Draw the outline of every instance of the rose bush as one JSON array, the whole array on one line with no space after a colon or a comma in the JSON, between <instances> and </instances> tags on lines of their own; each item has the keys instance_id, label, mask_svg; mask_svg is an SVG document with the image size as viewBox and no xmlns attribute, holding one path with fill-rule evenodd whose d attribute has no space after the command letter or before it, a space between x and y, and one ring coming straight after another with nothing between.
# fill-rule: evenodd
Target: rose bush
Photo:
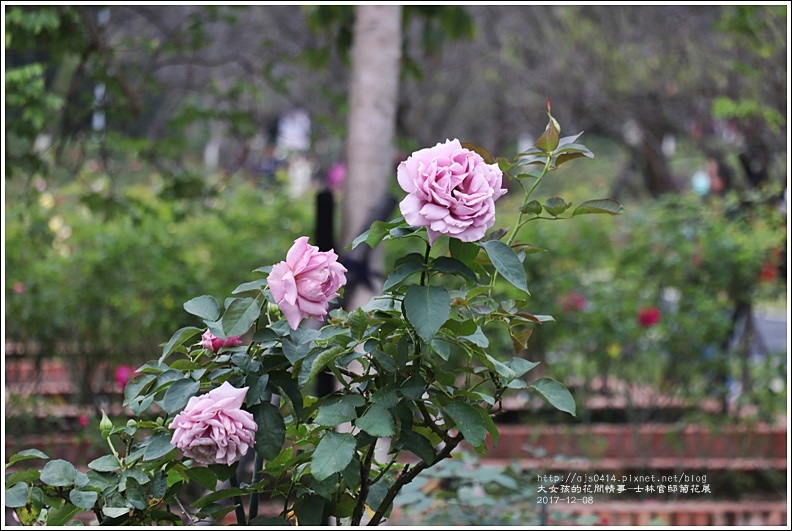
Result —
<instances>
[{"instance_id":1,"label":"rose bush","mask_svg":"<svg viewBox=\"0 0 792 531\"><path fill-rule=\"evenodd\" d=\"M410 195L402 203L403 218L375 222L347 248L403 239L417 241L424 250L400 257L383 285L383 293L355 311L328 310L331 299L342 293L346 271L334 251L320 252L303 237L297 239L282 262L253 271L262 276L241 284L222 303L207 295L188 300L183 307L201 326L183 326L164 345L160 357L140 367L124 390L125 405L134 417L121 426L104 417L99 427L111 453L89 463L86 474L33 448L10 457L7 467L32 458L47 459L43 469L16 470L6 476L6 506L14 508L22 523L64 524L81 511L92 511L100 525L220 522L231 510L242 525L320 525L332 518L340 524L379 524L386 519L400 490L422 472L450 457L464 443L481 452L500 438L494 418L503 412L503 397L509 392L538 393L557 409L575 415L574 399L561 382L545 378L528 381L528 373L538 364L524 357L532 328L550 319L531 308L523 260L530 245L517 239L521 229L532 220L561 218L573 206L557 196L540 203L531 196L548 172L575 158L593 156L574 136L562 138L548 107L549 122L536 144L513 161L494 159L482 148L453 141L413 153L397 170L399 182ZM504 176L523 189L523 199L511 229L486 232L494 223L494 203L504 192ZM589 214L617 214L623 209L616 200L604 199L582 202L567 217ZM310 386L321 373L334 378L333 392L317 397ZM493 298L498 279L504 279L520 293L513 299ZM258 515L262 496L275 502L278 514ZM305 317L327 320L320 329L301 324ZM495 352L494 344L513 344L514 352ZM240 459L253 446L252 465ZM195 485L206 491L195 496ZM448 245L435 245L442 236Z\"/></svg>"}]
</instances>

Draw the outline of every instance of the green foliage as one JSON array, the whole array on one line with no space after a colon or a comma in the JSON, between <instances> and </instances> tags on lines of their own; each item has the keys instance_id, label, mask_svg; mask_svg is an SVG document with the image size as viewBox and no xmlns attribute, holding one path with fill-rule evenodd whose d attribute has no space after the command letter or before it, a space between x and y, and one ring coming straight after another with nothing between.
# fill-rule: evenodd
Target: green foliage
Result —
<instances>
[{"instance_id":1,"label":"green foliage","mask_svg":"<svg viewBox=\"0 0 792 531\"><path fill-rule=\"evenodd\" d=\"M716 402L728 394L735 383L743 384L739 404L758 406L761 419L771 419L783 407L776 378L784 372L783 353L770 353L762 362L749 361L748 345L738 343L743 336L738 325L734 339L730 340L732 317L738 304L751 308L764 298L775 298L779 280L761 280L762 269L778 267L777 254L784 246L784 220L771 204L758 197L753 203L733 197L707 203L694 196L671 196L631 210L630 215L601 224L543 224L533 226L530 234L520 235L548 250L540 259L526 258L526 267L534 295L532 302L561 317L554 324L535 328L529 348L533 358L551 361L548 374L562 381L578 380L587 392L604 392L598 385L605 383L607 393L623 395L621 382L657 393L657 403L645 403L642 408L628 408L629 421L645 421L662 408L663 401L673 397L692 408L709 398ZM642 325L637 317L644 308L657 308L660 320L651 326ZM586 418L592 413L583 409L578 415Z\"/></svg>"},{"instance_id":2,"label":"green foliage","mask_svg":"<svg viewBox=\"0 0 792 531\"><path fill-rule=\"evenodd\" d=\"M158 187L130 187L114 193L91 191L104 180L100 174L92 179L59 188L48 188L34 195L32 205L9 196L6 205L6 277L5 310L15 318L7 322L7 339L41 346L46 355L74 356L75 363L88 364L79 371L87 381L93 366L100 361L125 362L146 360L165 337L170 337L174 324L190 324L178 301L188 299L199 289L219 297L241 283L240 271L251 271L264 262L273 262L292 241L311 226L311 205L301 201L292 201L276 190L263 195L246 182L236 182L199 202L157 197ZM241 299L225 311L224 322L229 331L248 327L256 312ZM166 354L194 336L197 330L189 327L165 349ZM219 308L207 308L204 300L204 310L188 309L204 318L218 319ZM103 208L109 203L116 205L111 210Z\"/></svg>"},{"instance_id":3,"label":"green foliage","mask_svg":"<svg viewBox=\"0 0 792 531\"><path fill-rule=\"evenodd\" d=\"M439 53L447 42L473 38L476 33L475 22L463 7L450 5L435 6L417 5L407 5L402 7L402 26L408 29L414 22L421 27L421 48L424 55L431 55ZM317 34L323 33L333 36L335 49L344 63L348 64L352 45L355 10L354 6L323 5L305 7L307 25L310 31ZM410 53L411 47L408 42L403 46L402 69L403 76L413 76L419 79L422 74L418 61ZM307 50L304 54L309 64L315 68L322 68L327 65L330 49L323 45ZM409 31L405 31L405 36L409 36Z\"/></svg>"},{"instance_id":4,"label":"green foliage","mask_svg":"<svg viewBox=\"0 0 792 531\"><path fill-rule=\"evenodd\" d=\"M405 487L394 502L399 507L401 515L391 520L390 525L401 526L417 525L422 526L480 526L495 527L514 526L529 527L552 524L567 525L583 525L590 524L589 520L560 516L552 508L543 516L540 503L536 503L537 489L533 476L512 466L507 467L482 464L474 455L462 452L453 459L442 462Z\"/></svg>"}]
</instances>

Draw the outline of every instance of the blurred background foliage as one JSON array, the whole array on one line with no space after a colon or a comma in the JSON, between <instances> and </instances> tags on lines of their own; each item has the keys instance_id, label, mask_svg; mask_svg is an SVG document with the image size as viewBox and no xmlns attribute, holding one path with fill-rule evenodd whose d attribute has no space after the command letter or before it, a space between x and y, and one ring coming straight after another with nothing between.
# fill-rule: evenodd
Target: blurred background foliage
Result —
<instances>
[{"instance_id":1,"label":"blurred background foliage","mask_svg":"<svg viewBox=\"0 0 792 531\"><path fill-rule=\"evenodd\" d=\"M527 357L549 360L553 377L582 380L581 397L624 380L686 397L707 395L724 401L739 382L744 397L772 416L785 394L785 353L748 365L750 356L736 346L735 314L760 302L786 305L785 222L777 207L787 175L787 6L407 6L403 12L403 59L397 123L398 145L403 152L455 137L487 147L494 154L510 156L524 148L543 127L546 97L567 135L582 130L597 159L568 165L548 179L545 193L571 200L610 196L620 199L629 211L618 219L529 224L519 238L547 251L525 257L536 313L557 316L534 331ZM103 363L142 362L156 356L159 345L188 318L181 303L201 293L221 298L250 277L244 272L279 261L293 238L314 232L313 191L323 187L328 167L343 159L353 6L5 6L5 338L19 353L66 358L82 391L73 400L91 402L91 376ZM310 148L311 186L294 192L286 168L294 152L278 150L278 119L297 109L310 115ZM728 187L694 197L689 178L711 162ZM647 328L635 319L644 308L658 308L659 322ZM508 196L500 202L499 215L511 217Z\"/></svg>"}]
</instances>

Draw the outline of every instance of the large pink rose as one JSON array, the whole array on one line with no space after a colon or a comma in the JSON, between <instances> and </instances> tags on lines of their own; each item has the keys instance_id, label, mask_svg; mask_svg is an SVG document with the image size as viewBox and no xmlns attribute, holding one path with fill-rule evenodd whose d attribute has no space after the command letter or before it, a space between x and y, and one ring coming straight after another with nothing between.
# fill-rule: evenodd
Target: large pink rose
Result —
<instances>
[{"instance_id":1,"label":"large pink rose","mask_svg":"<svg viewBox=\"0 0 792 531\"><path fill-rule=\"evenodd\" d=\"M303 318L312 317L319 321L327 312L329 301L338 296L338 289L346 283L346 268L337 261L338 257L333 251L320 252L318 247L308 245L308 237L297 238L287 254L286 261L274 265L268 277L267 281L276 303L285 316L291 328L296 329Z\"/></svg>"},{"instance_id":2,"label":"large pink rose","mask_svg":"<svg viewBox=\"0 0 792 531\"><path fill-rule=\"evenodd\" d=\"M502 173L497 164L486 164L480 155L461 146L459 140L455 139L431 148L426 148L415 152L398 166L397 178L401 188L409 194L399 205L406 222L415 227L427 227L430 245L443 233L467 242L478 241L494 223L495 215L494 202L508 191L501 187Z\"/></svg>"},{"instance_id":3,"label":"large pink rose","mask_svg":"<svg viewBox=\"0 0 792 531\"><path fill-rule=\"evenodd\" d=\"M177 415L168 428L175 430L171 442L188 457L201 464L223 464L230 465L239 460L254 445L257 426L251 413L241 409L248 387L237 389L225 381L221 386L201 396L192 397L183 411Z\"/></svg>"},{"instance_id":4,"label":"large pink rose","mask_svg":"<svg viewBox=\"0 0 792 531\"><path fill-rule=\"evenodd\" d=\"M237 346L241 344L240 336L234 336L223 339L217 337L208 330L203 333L201 343L203 347L215 353L224 347L230 347Z\"/></svg>"}]
</instances>

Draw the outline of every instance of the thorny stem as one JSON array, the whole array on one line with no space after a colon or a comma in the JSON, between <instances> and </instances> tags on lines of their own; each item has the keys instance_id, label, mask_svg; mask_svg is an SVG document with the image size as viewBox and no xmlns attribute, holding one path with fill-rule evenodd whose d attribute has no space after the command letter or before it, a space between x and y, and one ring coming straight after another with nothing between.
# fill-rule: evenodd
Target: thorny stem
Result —
<instances>
[{"instance_id":1,"label":"thorny stem","mask_svg":"<svg viewBox=\"0 0 792 531\"><path fill-rule=\"evenodd\" d=\"M359 525L362 519L371 482L370 481L369 473L374 456L377 439L369 445L364 461L360 464L360 473L361 485L356 506L351 521L351 525Z\"/></svg>"},{"instance_id":2,"label":"thorny stem","mask_svg":"<svg viewBox=\"0 0 792 531\"><path fill-rule=\"evenodd\" d=\"M454 449L456 448L463 438L461 434L456 435L458 436L448 438L446 444L431 464L424 461L419 462L413 468L406 467L399 476L394 484L388 490L384 498L379 507L367 525L370 526L377 526L382 520L385 514L392 504L397 494L404 486L412 481L419 473L428 468L449 457Z\"/></svg>"},{"instance_id":3,"label":"thorny stem","mask_svg":"<svg viewBox=\"0 0 792 531\"><path fill-rule=\"evenodd\" d=\"M508 238L506 242L509 247L513 243L519 230L529 221L534 218L523 220L524 213L522 212L522 208L527 204L529 199L538 185L543 179L549 171L552 157L548 155L543 169L539 177L536 178L534 183L528 191L524 192L523 200L514 226L510 229ZM497 270L495 270L492 275L488 292L491 293L498 276Z\"/></svg>"},{"instance_id":4,"label":"thorny stem","mask_svg":"<svg viewBox=\"0 0 792 531\"><path fill-rule=\"evenodd\" d=\"M251 483L254 484L260 480L260 473L263 466L264 457L259 452L255 452L254 467ZM249 519L252 520L258 516L259 500L260 493L256 492L251 495L249 506Z\"/></svg>"},{"instance_id":5,"label":"thorny stem","mask_svg":"<svg viewBox=\"0 0 792 531\"><path fill-rule=\"evenodd\" d=\"M183 513L188 519L191 525L195 524L198 520L190 513L187 510L184 506L181 501L178 497L175 497L176 501ZM101 524L101 519L100 522Z\"/></svg>"},{"instance_id":6,"label":"thorny stem","mask_svg":"<svg viewBox=\"0 0 792 531\"><path fill-rule=\"evenodd\" d=\"M421 273L420 285L425 287L426 283L426 277L428 264L431 248L430 244L426 241L426 248L424 256L424 268Z\"/></svg>"},{"instance_id":7,"label":"thorny stem","mask_svg":"<svg viewBox=\"0 0 792 531\"><path fill-rule=\"evenodd\" d=\"M233 502L235 506L235 513L238 525L246 525L246 520L244 508L242 502L241 497L236 494L233 498ZM237 488L240 486L236 470L230 479L230 483L232 487Z\"/></svg>"},{"instance_id":8,"label":"thorny stem","mask_svg":"<svg viewBox=\"0 0 792 531\"><path fill-rule=\"evenodd\" d=\"M434 422L423 401L418 401L417 404L420 411L425 421L427 426L436 434L443 439L445 439L446 435Z\"/></svg>"}]
</instances>

